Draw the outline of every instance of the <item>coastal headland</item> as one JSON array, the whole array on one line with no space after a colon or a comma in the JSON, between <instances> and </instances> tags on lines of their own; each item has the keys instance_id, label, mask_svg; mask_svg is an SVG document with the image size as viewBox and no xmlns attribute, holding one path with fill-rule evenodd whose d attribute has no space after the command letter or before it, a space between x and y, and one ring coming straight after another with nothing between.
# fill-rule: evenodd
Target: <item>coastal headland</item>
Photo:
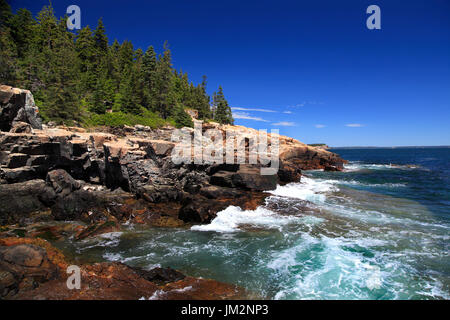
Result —
<instances>
[{"instance_id":1,"label":"coastal headland","mask_svg":"<svg viewBox=\"0 0 450 320\"><path fill-rule=\"evenodd\" d=\"M171 269L142 270L114 262L82 265L83 290L69 290L66 286L68 259L49 243L58 239L71 237L76 241L107 233L120 231L124 223L151 227L184 228L197 224L211 223L218 212L232 205L247 209L256 209L277 185L300 181L302 170L321 169L332 171L342 170L345 161L335 154L318 147L309 146L289 137L277 135L279 168L273 175L262 175L260 168L271 164L249 163L252 155L249 144L257 130L240 126L222 125L213 122L205 123L196 120L203 132L212 129L222 132L224 139L229 132L241 137L241 146L236 145L235 152L241 147L245 150L245 162L227 163L173 163L172 152L179 144L172 139L175 128L167 126L156 129L140 125L133 126L90 128L42 125L30 91L1 85L0 96L0 274L0 297L11 299L132 299L154 297L164 299L228 299L244 297L243 291L233 286L212 280L191 278ZM192 137L195 143L194 128L182 128ZM198 289L186 291L181 290L190 286ZM269 147L273 136L268 134Z\"/></svg>"}]
</instances>

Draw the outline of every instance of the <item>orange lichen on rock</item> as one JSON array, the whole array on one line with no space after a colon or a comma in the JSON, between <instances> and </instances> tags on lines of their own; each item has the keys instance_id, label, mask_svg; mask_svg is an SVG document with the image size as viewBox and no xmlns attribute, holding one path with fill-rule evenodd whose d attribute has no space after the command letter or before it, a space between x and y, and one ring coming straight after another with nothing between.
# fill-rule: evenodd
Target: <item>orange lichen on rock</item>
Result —
<instances>
[{"instance_id":1,"label":"orange lichen on rock","mask_svg":"<svg viewBox=\"0 0 450 320\"><path fill-rule=\"evenodd\" d=\"M54 247L47 241L43 239L39 238L27 238L10 237L6 238L0 238L0 246L5 246L9 247L24 244L29 244L38 246L42 248L46 251L49 261L56 265L60 269L65 271L69 265L69 264L66 260L65 256L59 250Z\"/></svg>"}]
</instances>

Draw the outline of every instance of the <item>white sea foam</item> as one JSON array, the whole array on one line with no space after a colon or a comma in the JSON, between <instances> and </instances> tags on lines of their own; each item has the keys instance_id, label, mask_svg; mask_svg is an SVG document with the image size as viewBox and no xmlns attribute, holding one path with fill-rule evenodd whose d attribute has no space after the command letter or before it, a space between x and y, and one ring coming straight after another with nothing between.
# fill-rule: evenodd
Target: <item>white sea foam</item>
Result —
<instances>
[{"instance_id":1,"label":"white sea foam","mask_svg":"<svg viewBox=\"0 0 450 320\"><path fill-rule=\"evenodd\" d=\"M123 259L122 255L118 253L112 253L106 252L108 253L103 254L103 258L109 261L122 261Z\"/></svg>"},{"instance_id":2,"label":"white sea foam","mask_svg":"<svg viewBox=\"0 0 450 320\"><path fill-rule=\"evenodd\" d=\"M153 293L154 294L147 299L150 300L159 300L165 296L166 294L167 293L163 290L157 290ZM145 301L145 298L144 299Z\"/></svg>"},{"instance_id":3,"label":"white sea foam","mask_svg":"<svg viewBox=\"0 0 450 320\"><path fill-rule=\"evenodd\" d=\"M302 175L301 182L297 183L291 183L283 186L279 186L274 190L269 192L274 195L295 198L309 201L315 203L321 203L325 201L327 193L337 191L339 190L334 184L327 180L313 179Z\"/></svg>"},{"instance_id":4,"label":"white sea foam","mask_svg":"<svg viewBox=\"0 0 450 320\"><path fill-rule=\"evenodd\" d=\"M386 279L392 274L378 265L376 258L365 257L363 253L348 249L363 243L365 248L375 247L384 243L377 239L353 239L321 237L317 238L305 233L299 242L294 246L281 252L274 253L272 260L266 265L278 275L279 279L286 279L278 293L275 295L275 299L362 299L373 298L373 294L384 286ZM293 278L292 270L298 270Z\"/></svg>"},{"instance_id":5,"label":"white sea foam","mask_svg":"<svg viewBox=\"0 0 450 320\"><path fill-rule=\"evenodd\" d=\"M391 188L406 187L407 185L403 183L386 183L376 184L364 183L353 180L347 180L349 181L343 180L326 180L327 184L328 183L339 185L359 186L368 187L384 187Z\"/></svg>"},{"instance_id":6,"label":"white sea foam","mask_svg":"<svg viewBox=\"0 0 450 320\"><path fill-rule=\"evenodd\" d=\"M411 165L406 165L384 164L366 164L358 162L351 162L347 164L344 164L344 171L349 172L364 170L377 170L396 169L407 170L420 168L419 166Z\"/></svg>"},{"instance_id":7,"label":"white sea foam","mask_svg":"<svg viewBox=\"0 0 450 320\"><path fill-rule=\"evenodd\" d=\"M198 225L191 227L191 230L200 231L231 232L235 232L240 230L239 225L248 225L257 227L272 228L279 228L296 220L298 220L298 217L292 216L283 216L265 208L259 207L255 210L242 210L241 208L234 206L231 206L217 213L217 217L207 225Z\"/></svg>"},{"instance_id":8,"label":"white sea foam","mask_svg":"<svg viewBox=\"0 0 450 320\"><path fill-rule=\"evenodd\" d=\"M192 290L193 287L192 286L188 286L183 288L171 290L174 292L176 292L180 293L185 292L191 290Z\"/></svg>"},{"instance_id":9,"label":"white sea foam","mask_svg":"<svg viewBox=\"0 0 450 320\"><path fill-rule=\"evenodd\" d=\"M99 237L105 239L113 241L118 239L119 238L120 238L123 233L124 232L108 232L110 233L106 233L99 235Z\"/></svg>"},{"instance_id":10,"label":"white sea foam","mask_svg":"<svg viewBox=\"0 0 450 320\"><path fill-rule=\"evenodd\" d=\"M105 233L93 238L89 238L82 241L83 244L87 244L85 245L87 246L79 248L80 251L93 248L96 247L113 247L117 246L120 242L120 238L123 233L124 232L111 232L109 233Z\"/></svg>"}]
</instances>

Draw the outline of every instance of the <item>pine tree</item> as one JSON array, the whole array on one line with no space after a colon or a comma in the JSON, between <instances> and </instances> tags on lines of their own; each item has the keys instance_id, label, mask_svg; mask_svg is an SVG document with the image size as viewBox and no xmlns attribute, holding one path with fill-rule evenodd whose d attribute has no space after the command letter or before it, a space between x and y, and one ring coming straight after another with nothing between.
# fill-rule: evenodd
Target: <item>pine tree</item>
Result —
<instances>
[{"instance_id":1,"label":"pine tree","mask_svg":"<svg viewBox=\"0 0 450 320\"><path fill-rule=\"evenodd\" d=\"M224 96L222 87L220 85L218 91L214 96L214 101L216 109L215 111L214 120L222 124L233 124L234 120L232 116L231 108L229 106L227 101Z\"/></svg>"},{"instance_id":2,"label":"pine tree","mask_svg":"<svg viewBox=\"0 0 450 320\"><path fill-rule=\"evenodd\" d=\"M172 65L171 52L165 42L163 53L158 56L153 47L149 46L144 54L141 49L135 51L131 42L125 41L121 44L116 40L109 46L104 24L101 17L94 32L87 25L75 35L66 29L66 18L57 19L51 6L43 7L35 20L29 10L21 9L14 15L5 0L0 0L0 78L3 83L29 89L33 92L36 102L40 107L45 120L55 120L59 122L66 122L80 119L83 109L83 116L89 116L90 112L102 114L109 108L126 113L142 114L144 108L158 113L161 117L174 119L178 126L191 126L192 122L184 108L190 108L198 110L200 118L205 119L212 117L209 104L210 98L206 92L206 76L201 84L195 85L189 81L188 73L175 71ZM232 121L231 112L222 93L218 100L221 111L218 117L223 123Z\"/></svg>"},{"instance_id":3,"label":"pine tree","mask_svg":"<svg viewBox=\"0 0 450 320\"><path fill-rule=\"evenodd\" d=\"M13 16L10 5L8 4L6 0L0 0L0 26L2 27L7 26L10 20Z\"/></svg>"},{"instance_id":4,"label":"pine tree","mask_svg":"<svg viewBox=\"0 0 450 320\"><path fill-rule=\"evenodd\" d=\"M176 107L175 115L174 117L176 125L177 128L188 127L193 127L194 124L193 123L191 116L187 114L182 106L183 105L177 104Z\"/></svg>"},{"instance_id":5,"label":"pine tree","mask_svg":"<svg viewBox=\"0 0 450 320\"><path fill-rule=\"evenodd\" d=\"M12 33L10 25L13 16L11 12L11 8L5 0L0 0L0 79L2 79L2 82L14 85L16 81L16 73L15 62L17 58L17 45L14 40L11 33Z\"/></svg>"},{"instance_id":6,"label":"pine tree","mask_svg":"<svg viewBox=\"0 0 450 320\"><path fill-rule=\"evenodd\" d=\"M196 89L196 96L195 94L196 99L197 109L199 113L199 118L204 119L212 118L211 117L210 102L210 98L207 94L206 89L207 80L206 82L206 76L202 76L202 83L197 86Z\"/></svg>"},{"instance_id":7,"label":"pine tree","mask_svg":"<svg viewBox=\"0 0 450 320\"><path fill-rule=\"evenodd\" d=\"M117 91L118 89L120 84L120 80L121 74L120 75L119 55L120 45L116 38L113 43L110 47L108 51L108 62L110 77L115 87Z\"/></svg>"},{"instance_id":8,"label":"pine tree","mask_svg":"<svg viewBox=\"0 0 450 320\"><path fill-rule=\"evenodd\" d=\"M10 17L9 24L11 35L16 45L17 51L17 58L22 59L25 55L28 50L36 25L36 23L34 20L30 11L26 9L19 9L15 15Z\"/></svg>"},{"instance_id":9,"label":"pine tree","mask_svg":"<svg viewBox=\"0 0 450 320\"><path fill-rule=\"evenodd\" d=\"M156 69L157 63L156 54L152 45L146 51L143 57L142 62L142 69L143 91L144 97L143 106L150 110L155 110L156 94Z\"/></svg>"},{"instance_id":10,"label":"pine tree","mask_svg":"<svg viewBox=\"0 0 450 320\"><path fill-rule=\"evenodd\" d=\"M114 97L116 90L115 85L113 79L109 77L108 70L108 66L105 60L98 68L98 76L94 90L92 99L91 110L96 113L101 114L105 113L106 109L112 107L114 101Z\"/></svg>"},{"instance_id":11,"label":"pine tree","mask_svg":"<svg viewBox=\"0 0 450 320\"><path fill-rule=\"evenodd\" d=\"M170 90L172 73L171 52L168 47L167 42L164 45L164 51L163 55L159 57L157 64L156 71L155 91L156 99L156 111L165 119L169 117L173 112L170 108L168 99Z\"/></svg>"},{"instance_id":12,"label":"pine tree","mask_svg":"<svg viewBox=\"0 0 450 320\"><path fill-rule=\"evenodd\" d=\"M124 41L118 50L117 55L117 62L118 75L117 73L118 81L118 94L116 94L114 102L114 109L127 113L132 113L137 114L141 112L140 106L134 94L134 83L136 83L136 76L133 63L134 63L134 52L132 44L128 41Z\"/></svg>"},{"instance_id":13,"label":"pine tree","mask_svg":"<svg viewBox=\"0 0 450 320\"><path fill-rule=\"evenodd\" d=\"M98 77L97 73L96 60L97 58L95 44L92 32L89 26L85 26L78 34L76 40L76 45L75 45L78 56L80 77L80 83L81 89L86 93L91 93L95 89Z\"/></svg>"},{"instance_id":14,"label":"pine tree","mask_svg":"<svg viewBox=\"0 0 450 320\"><path fill-rule=\"evenodd\" d=\"M132 71L133 73L132 83L135 102L140 109L145 102L144 84L143 69L143 58L144 54L142 49L138 48L135 52L134 57L134 63Z\"/></svg>"},{"instance_id":15,"label":"pine tree","mask_svg":"<svg viewBox=\"0 0 450 320\"><path fill-rule=\"evenodd\" d=\"M97 27L94 32L94 38L95 46L99 54L103 56L107 54L108 48L108 40L103 22L102 18L100 18L97 23Z\"/></svg>"},{"instance_id":16,"label":"pine tree","mask_svg":"<svg viewBox=\"0 0 450 320\"><path fill-rule=\"evenodd\" d=\"M76 52L73 34L66 31L66 19L57 20L54 16L52 6L44 8L39 14L38 19L40 23L40 36L43 41L42 53L39 58L42 63L42 80L45 84L45 92L41 92L43 103L42 109L43 113L48 119L55 120L59 122L69 122L80 119L79 103L77 89L78 73L77 54Z\"/></svg>"},{"instance_id":17,"label":"pine tree","mask_svg":"<svg viewBox=\"0 0 450 320\"><path fill-rule=\"evenodd\" d=\"M130 70L133 64L134 51L132 43L127 40L125 40L120 46L119 50L118 51L118 65L119 71L120 73L127 72Z\"/></svg>"}]
</instances>

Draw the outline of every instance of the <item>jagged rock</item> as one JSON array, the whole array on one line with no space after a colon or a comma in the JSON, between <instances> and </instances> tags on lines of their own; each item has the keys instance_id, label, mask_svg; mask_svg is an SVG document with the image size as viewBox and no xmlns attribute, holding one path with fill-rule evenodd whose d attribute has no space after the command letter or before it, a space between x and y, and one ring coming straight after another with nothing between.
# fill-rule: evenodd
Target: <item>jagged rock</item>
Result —
<instances>
[{"instance_id":1,"label":"jagged rock","mask_svg":"<svg viewBox=\"0 0 450 320\"><path fill-rule=\"evenodd\" d=\"M33 129L42 129L42 124L40 119L37 114L39 109L35 105L33 97L30 91L11 87L4 85L0 85L0 131L9 131L14 125L14 123L21 122L29 123Z\"/></svg>"},{"instance_id":2,"label":"jagged rock","mask_svg":"<svg viewBox=\"0 0 450 320\"><path fill-rule=\"evenodd\" d=\"M235 174L234 172L224 171L220 171L215 173L215 174L211 176L210 181L211 184L223 187L228 187L232 188L235 187L233 183L233 179L232 179Z\"/></svg>"},{"instance_id":3,"label":"jagged rock","mask_svg":"<svg viewBox=\"0 0 450 320\"><path fill-rule=\"evenodd\" d=\"M228 205L246 206L244 201L256 202L246 195L257 191L264 197L261 191L275 189L277 183L286 183L300 180L302 169L342 168L344 161L335 154L319 148L308 146L292 138L272 134L267 137L271 149L273 138L279 138L280 166L277 175L261 175L261 165L236 164L175 164L170 156L176 144L170 140L174 128L166 127L153 130L145 126L117 128L103 128L110 132L91 132L75 127L49 127L44 130L16 133L0 132L0 184L0 198L4 197L4 190L21 190L13 202L0 207L0 221L15 222L34 218L36 211L50 212L55 220L80 219L88 223L104 224L113 217L119 221L130 219L138 223L179 225L180 221L191 222L207 222L214 218L216 213ZM259 131L241 126L221 125L217 123L203 123L202 131L209 129L219 130L225 138L228 131L240 137L237 147L248 147L250 140ZM29 186L26 182L45 178L48 184L36 191L34 182ZM10 104L15 94L10 89L2 99ZM190 136L200 141L191 128L184 128ZM106 189L98 190L91 184L104 185ZM27 196L23 190L33 191L33 196ZM245 164L249 159L248 149L245 153ZM18 203L21 196L25 200L23 205Z\"/></svg>"},{"instance_id":4,"label":"jagged rock","mask_svg":"<svg viewBox=\"0 0 450 320\"><path fill-rule=\"evenodd\" d=\"M241 165L238 171L233 175L232 179L234 186L242 187L251 190L261 191L268 190L275 190L277 183L277 175L262 175L260 168L245 165Z\"/></svg>"},{"instance_id":5,"label":"jagged rock","mask_svg":"<svg viewBox=\"0 0 450 320\"><path fill-rule=\"evenodd\" d=\"M106 262L87 265L79 265L81 274L81 290L72 290L67 287L66 283L68 275L66 271L68 266L72 264L56 249L46 241L41 239L19 238L2 238L0 242L0 299L25 300L119 300L137 300L141 298L166 299L242 299L246 297L246 292L238 287L213 280L189 277L176 270L169 268L158 268L147 270L116 262ZM189 288L189 290L180 290L184 288Z\"/></svg>"},{"instance_id":6,"label":"jagged rock","mask_svg":"<svg viewBox=\"0 0 450 320\"><path fill-rule=\"evenodd\" d=\"M14 168L12 169L6 168L2 169L0 173L0 177L6 181L8 183L12 183L25 182L30 180L35 179L41 175L38 172L35 167L22 167L18 168Z\"/></svg>"},{"instance_id":7,"label":"jagged rock","mask_svg":"<svg viewBox=\"0 0 450 320\"><path fill-rule=\"evenodd\" d=\"M30 133L32 132L32 128L30 124L29 123L18 121L20 122L13 122L12 126L10 130L11 133Z\"/></svg>"},{"instance_id":8,"label":"jagged rock","mask_svg":"<svg viewBox=\"0 0 450 320\"><path fill-rule=\"evenodd\" d=\"M167 284L168 283L178 281L186 278L186 276L180 272L173 269L169 267L167 268L162 268L158 267L148 271L138 268L132 268L136 273L145 279L159 285Z\"/></svg>"},{"instance_id":9,"label":"jagged rock","mask_svg":"<svg viewBox=\"0 0 450 320\"><path fill-rule=\"evenodd\" d=\"M199 113L198 115L198 110L192 109L185 109L185 112L193 119L198 119Z\"/></svg>"},{"instance_id":10,"label":"jagged rock","mask_svg":"<svg viewBox=\"0 0 450 320\"><path fill-rule=\"evenodd\" d=\"M78 181L74 180L65 170L60 169L54 170L49 172L46 179L46 183L51 187L52 187L56 194L62 197L64 197L68 195L74 191L80 189L81 185Z\"/></svg>"},{"instance_id":11,"label":"jagged rock","mask_svg":"<svg viewBox=\"0 0 450 320\"><path fill-rule=\"evenodd\" d=\"M41 180L31 180L26 182L4 185L6 184L0 184L0 225L4 225L24 221L31 216L48 210L47 206L39 200L41 194L45 192L46 186L45 181Z\"/></svg>"},{"instance_id":12,"label":"jagged rock","mask_svg":"<svg viewBox=\"0 0 450 320\"><path fill-rule=\"evenodd\" d=\"M237 172L224 171L220 171L211 176L210 181L211 184L220 186L225 187L229 187L233 188L238 187L257 191L272 190L276 188L277 182L277 175L261 175L260 168L245 165L241 165Z\"/></svg>"},{"instance_id":13,"label":"jagged rock","mask_svg":"<svg viewBox=\"0 0 450 320\"><path fill-rule=\"evenodd\" d=\"M113 232L121 230L120 229L120 227L117 222L113 221L108 221L100 223L95 223L89 226L85 229L79 232L76 237L77 240L86 239L84 238L90 237L101 234Z\"/></svg>"},{"instance_id":14,"label":"jagged rock","mask_svg":"<svg viewBox=\"0 0 450 320\"><path fill-rule=\"evenodd\" d=\"M221 204L217 202L212 202L211 200L207 199L204 200L200 198L196 198L198 199L188 201L179 211L179 219L185 222L202 223L209 223L215 216L216 212L220 211L226 208L226 204L219 205Z\"/></svg>"},{"instance_id":15,"label":"jagged rock","mask_svg":"<svg viewBox=\"0 0 450 320\"><path fill-rule=\"evenodd\" d=\"M157 156L170 156L171 153L175 145L174 143L166 141L160 140L152 140L151 142L151 146L152 146L154 151Z\"/></svg>"},{"instance_id":16,"label":"jagged rock","mask_svg":"<svg viewBox=\"0 0 450 320\"><path fill-rule=\"evenodd\" d=\"M27 165L27 162L29 158L29 155L20 153L10 153L7 160L5 163L6 167L12 169L22 167Z\"/></svg>"},{"instance_id":17,"label":"jagged rock","mask_svg":"<svg viewBox=\"0 0 450 320\"><path fill-rule=\"evenodd\" d=\"M209 199L215 199L223 197L228 198L234 198L238 196L240 192L238 192L232 188L221 187L215 186L205 186L207 187L202 187L199 194Z\"/></svg>"},{"instance_id":18,"label":"jagged rock","mask_svg":"<svg viewBox=\"0 0 450 320\"><path fill-rule=\"evenodd\" d=\"M45 250L39 246L28 244L20 244L7 247L0 246L0 298L9 298L21 291L33 290L41 284L50 280L57 278L59 274L57 266L50 261Z\"/></svg>"},{"instance_id":19,"label":"jagged rock","mask_svg":"<svg viewBox=\"0 0 450 320\"><path fill-rule=\"evenodd\" d=\"M280 167L278 171L278 177L280 181L281 182L285 183L292 182L299 182L301 178L301 172L300 165L296 163L296 159L294 159L289 162L281 162Z\"/></svg>"}]
</instances>

